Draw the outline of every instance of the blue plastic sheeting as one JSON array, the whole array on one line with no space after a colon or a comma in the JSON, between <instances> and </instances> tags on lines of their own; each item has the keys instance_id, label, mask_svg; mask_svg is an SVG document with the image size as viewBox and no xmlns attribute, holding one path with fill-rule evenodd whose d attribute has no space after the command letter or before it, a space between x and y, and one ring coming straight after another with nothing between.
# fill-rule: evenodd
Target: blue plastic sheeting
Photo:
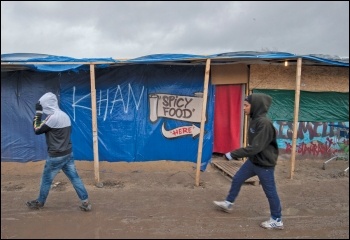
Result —
<instances>
[{"instance_id":1,"label":"blue plastic sheeting","mask_svg":"<svg viewBox=\"0 0 350 240\"><path fill-rule=\"evenodd\" d=\"M321 54L298 55L285 52L265 52L245 51L239 52L231 52L211 55L207 57L212 59L216 58L235 59L262 59L266 60L287 59L289 60L294 59L301 58L304 60L309 60L316 63L324 63L328 65L340 66L349 67L349 58L340 58L336 56L333 56Z\"/></svg>"},{"instance_id":2,"label":"blue plastic sheeting","mask_svg":"<svg viewBox=\"0 0 350 240\"><path fill-rule=\"evenodd\" d=\"M76 59L70 57L31 53L2 54L1 89L1 141L2 161L13 161L24 162L46 159L46 145L44 136L36 136L33 131L32 122L35 104L42 95L49 91L56 93L60 101L61 108L67 112L73 120L73 149L76 160L93 160L90 76L90 64L94 62L96 78L98 142L99 160L104 161L143 161L168 160L197 162L197 157L201 107L205 67L205 59L226 63L252 60L280 60L301 58L312 63L323 63L328 66L340 66L349 67L348 58L342 59L325 55L298 55L282 52L264 52L244 51L209 55L173 54L155 54L127 60L117 60L110 58L90 58ZM201 170L205 169L211 158L213 139L213 126L214 86L209 84L205 129L203 144Z\"/></svg>"},{"instance_id":3,"label":"blue plastic sheeting","mask_svg":"<svg viewBox=\"0 0 350 240\"><path fill-rule=\"evenodd\" d=\"M138 64L99 69L95 71L96 81L98 144L99 160L112 162L125 161L130 162L164 160L197 162L203 93L205 66L153 65L146 65ZM74 157L78 160L93 160L92 110L91 106L90 71L51 73L47 73L27 71L15 71L13 72L2 72L1 80L2 97L1 120L1 139L2 161L10 161L25 162L45 159L47 155L45 139L43 135L38 136L34 134L32 123L35 112L35 104L44 93L50 91L58 95L61 109L68 113L72 121L72 137ZM206 118L203 143L201 171L205 169L211 158L212 153L213 131L214 85L209 84Z\"/></svg>"},{"instance_id":4,"label":"blue plastic sheeting","mask_svg":"<svg viewBox=\"0 0 350 240\"><path fill-rule=\"evenodd\" d=\"M341 58L334 56L324 55L320 54L300 55L284 52L267 52L245 51L238 52L231 52L209 55L176 54L154 54L126 60L118 60L110 58L87 58L77 59L69 57L30 53L23 53L1 54L1 61L4 62L22 63L29 68L34 70L47 72L51 71L58 72L71 70L77 72L81 70L85 71L89 69L89 63L101 63L94 66L97 68L103 68L107 67L111 64L141 64L179 62L186 62L195 65L199 64L196 61L192 63L190 62L194 60L200 60L211 59L220 60L224 62L228 62L231 60L255 60L253 59L269 60L288 59L288 60L300 58L314 62L323 63L327 65L349 67L349 58ZM68 63L76 62L81 64L54 65L56 64L42 64L44 62L52 63L55 62L70 62ZM33 63L34 61L41 64L26 64L27 63Z\"/></svg>"},{"instance_id":5,"label":"blue plastic sheeting","mask_svg":"<svg viewBox=\"0 0 350 240\"><path fill-rule=\"evenodd\" d=\"M155 55L150 55L124 61L124 62L129 63L143 63L160 62L175 61L179 61L201 59L205 59L206 57L202 55L181 54L180 54L153 54Z\"/></svg>"},{"instance_id":6,"label":"blue plastic sheeting","mask_svg":"<svg viewBox=\"0 0 350 240\"><path fill-rule=\"evenodd\" d=\"M106 64L99 64L94 67L101 68L108 67L110 63L115 63L119 61L109 58L85 58L79 59L63 56L58 56L42 54L28 53L16 53L14 54L1 54L1 61L3 62L22 63L27 67L35 71L48 72L53 72L72 71L77 72L83 70L89 70L89 64L81 64L83 63L98 62L102 62ZM70 64L64 65L58 64L54 65L50 64L41 64L45 62L49 63L60 62L66 62L72 63L77 62L80 64ZM25 64L26 63L41 63L39 64Z\"/></svg>"},{"instance_id":7,"label":"blue plastic sheeting","mask_svg":"<svg viewBox=\"0 0 350 240\"><path fill-rule=\"evenodd\" d=\"M260 58L267 59L271 59L278 58L276 59L283 58L297 58L298 56L294 54L283 52L265 52L247 51L242 51L238 52L229 52L225 53L217 54L210 55L211 58L217 57L216 58L220 57L231 58L243 58L262 59Z\"/></svg>"},{"instance_id":8,"label":"blue plastic sheeting","mask_svg":"<svg viewBox=\"0 0 350 240\"><path fill-rule=\"evenodd\" d=\"M4 62L87 62L85 63L94 62L108 62L113 63L118 62L118 61L111 58L84 58L78 59L70 57L62 56L49 55L45 54L27 53L16 53L12 54L2 54L1 57L1 61Z\"/></svg>"}]
</instances>

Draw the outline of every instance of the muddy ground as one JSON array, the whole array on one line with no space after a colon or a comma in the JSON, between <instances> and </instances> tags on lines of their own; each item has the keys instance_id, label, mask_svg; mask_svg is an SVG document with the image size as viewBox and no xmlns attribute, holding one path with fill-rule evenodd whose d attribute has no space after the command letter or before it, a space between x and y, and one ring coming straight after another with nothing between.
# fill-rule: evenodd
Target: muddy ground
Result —
<instances>
[{"instance_id":1,"label":"muddy ground","mask_svg":"<svg viewBox=\"0 0 350 240\"><path fill-rule=\"evenodd\" d=\"M27 209L25 202L37 198L44 161L25 163L1 162L1 239L8 239L64 239L105 239L109 238L120 239L234 239L254 239L258 238L281 239L295 238L308 239L349 239L349 175L342 172L349 164L343 160L331 162L324 171L322 167L324 160L296 160L293 179L290 179L290 160L280 160L276 169L276 181L283 208L284 230L267 230L259 227L259 223L269 218L268 203L261 186L248 183L244 184L234 206L234 211L230 214L219 211L213 205L213 200L224 200L231 183L222 171L210 164L205 171L200 173L200 186L195 186L196 164L188 162L162 161L135 163L120 162L116 163L99 162L100 179L105 185L101 188L95 187L94 163L87 161L76 161L77 168L88 190L93 207L92 212L83 212L78 209L79 200L70 183L63 173L58 174L44 208L36 211Z\"/></svg>"}]
</instances>

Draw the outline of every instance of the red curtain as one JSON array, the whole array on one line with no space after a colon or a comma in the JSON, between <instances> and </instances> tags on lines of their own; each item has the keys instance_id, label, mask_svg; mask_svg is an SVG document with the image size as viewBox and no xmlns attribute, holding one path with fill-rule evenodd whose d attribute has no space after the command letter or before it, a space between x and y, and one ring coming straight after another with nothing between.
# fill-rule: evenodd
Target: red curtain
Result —
<instances>
[{"instance_id":1,"label":"red curtain","mask_svg":"<svg viewBox=\"0 0 350 240\"><path fill-rule=\"evenodd\" d=\"M241 136L242 108L242 85L216 85L215 102L214 125L214 143L213 152L220 153L224 153L241 147Z\"/></svg>"}]
</instances>

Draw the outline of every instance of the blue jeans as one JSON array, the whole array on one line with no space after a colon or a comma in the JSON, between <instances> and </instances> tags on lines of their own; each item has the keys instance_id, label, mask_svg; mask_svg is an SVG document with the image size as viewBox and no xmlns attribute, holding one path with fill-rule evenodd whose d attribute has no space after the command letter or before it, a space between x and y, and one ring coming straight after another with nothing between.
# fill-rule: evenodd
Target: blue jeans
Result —
<instances>
[{"instance_id":1,"label":"blue jeans","mask_svg":"<svg viewBox=\"0 0 350 240\"><path fill-rule=\"evenodd\" d=\"M238 195L242 185L246 180L252 177L257 175L259 179L266 196L268 200L270 208L271 217L275 219L277 218L281 218L281 212L282 210L280 200L277 191L274 177L274 173L275 167L266 168L255 165L248 159L235 174L232 180L231 187L228 195L226 200L233 203Z\"/></svg>"},{"instance_id":2,"label":"blue jeans","mask_svg":"<svg viewBox=\"0 0 350 240\"><path fill-rule=\"evenodd\" d=\"M84 202L88 201L88 194L84 185L77 172L74 161L73 153L67 155L59 157L48 157L45 164L41 180L39 196L37 200L44 204L48 196L53 180L60 170L62 170L68 178L72 184L80 200Z\"/></svg>"}]
</instances>

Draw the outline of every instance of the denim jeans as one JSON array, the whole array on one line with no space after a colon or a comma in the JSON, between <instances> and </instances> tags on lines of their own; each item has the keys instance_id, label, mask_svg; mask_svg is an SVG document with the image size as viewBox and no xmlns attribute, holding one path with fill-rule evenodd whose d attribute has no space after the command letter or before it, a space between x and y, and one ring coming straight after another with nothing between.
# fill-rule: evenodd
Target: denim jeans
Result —
<instances>
[{"instance_id":1,"label":"denim jeans","mask_svg":"<svg viewBox=\"0 0 350 240\"><path fill-rule=\"evenodd\" d=\"M45 203L51 188L51 185L56 175L62 170L68 178L72 184L79 198L83 202L88 201L88 194L84 185L81 179L78 174L75 166L73 153L67 155L59 157L48 157L45 164L41 180L39 196L37 200L42 203Z\"/></svg>"},{"instance_id":2,"label":"denim jeans","mask_svg":"<svg viewBox=\"0 0 350 240\"><path fill-rule=\"evenodd\" d=\"M281 218L282 213L281 212L282 210L280 200L277 191L275 182L274 173L275 167L266 168L255 165L248 159L235 174L232 180L231 187L228 195L226 200L233 203L238 195L242 185L246 180L252 177L257 175L259 179L266 196L268 200L270 208L271 217L275 219L277 218Z\"/></svg>"}]
</instances>

